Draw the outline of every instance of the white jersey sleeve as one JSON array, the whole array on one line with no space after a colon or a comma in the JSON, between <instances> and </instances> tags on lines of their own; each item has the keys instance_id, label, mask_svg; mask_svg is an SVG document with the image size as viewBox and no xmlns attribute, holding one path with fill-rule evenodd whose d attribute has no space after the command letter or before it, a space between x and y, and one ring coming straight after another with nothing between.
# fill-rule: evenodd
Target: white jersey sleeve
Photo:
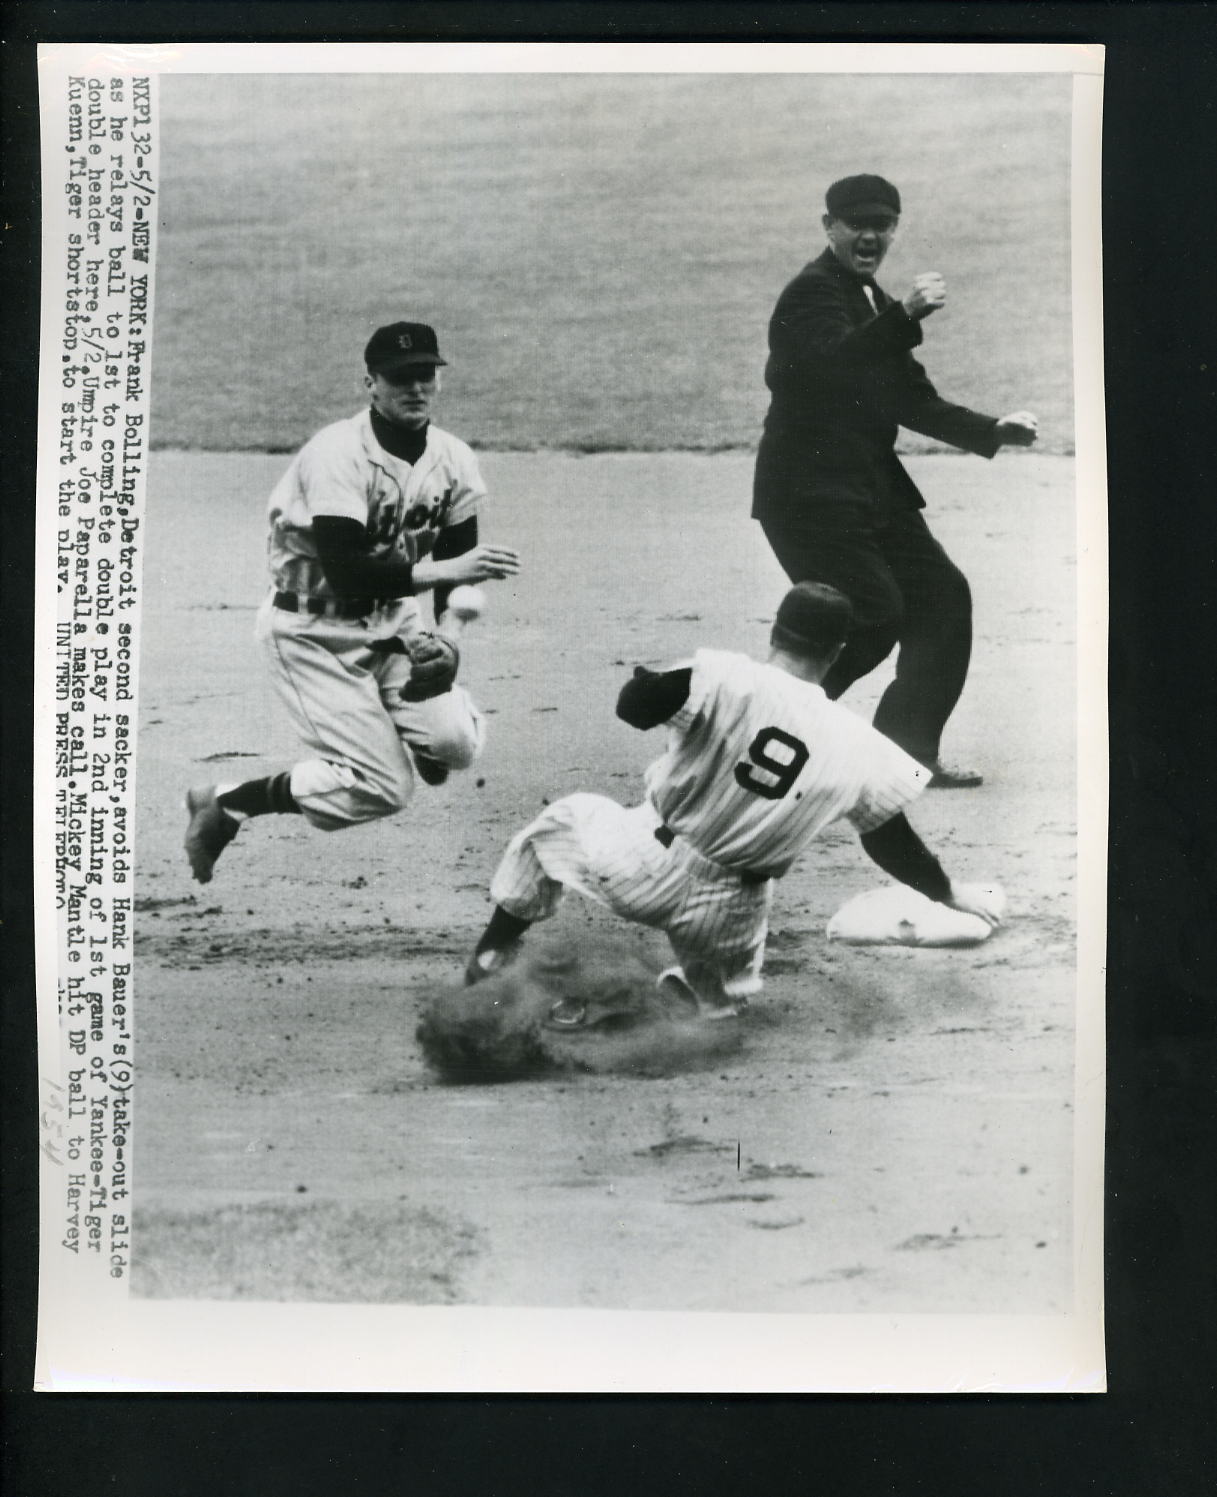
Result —
<instances>
[{"instance_id":1,"label":"white jersey sleeve","mask_svg":"<svg viewBox=\"0 0 1217 1497\"><path fill-rule=\"evenodd\" d=\"M476 455L463 441L443 432L446 442L446 458L451 476L451 501L443 522L445 528L457 525L477 514L481 501L487 497L487 490Z\"/></svg>"},{"instance_id":2,"label":"white jersey sleeve","mask_svg":"<svg viewBox=\"0 0 1217 1497\"><path fill-rule=\"evenodd\" d=\"M365 524L368 518L368 466L358 433L349 420L323 428L302 448L294 464L295 512L290 518L299 527L307 526L318 515L348 517Z\"/></svg>"},{"instance_id":3,"label":"white jersey sleeve","mask_svg":"<svg viewBox=\"0 0 1217 1497\"><path fill-rule=\"evenodd\" d=\"M882 734L872 728L868 749L869 766L866 781L853 808L844 814L860 834L874 830L916 800L928 784L930 772Z\"/></svg>"},{"instance_id":4,"label":"white jersey sleeve","mask_svg":"<svg viewBox=\"0 0 1217 1497\"><path fill-rule=\"evenodd\" d=\"M370 516L370 469L356 420L345 420L323 428L298 452L271 492L268 508L268 563L274 587L309 594L329 592L317 555L313 534L313 520L320 515L351 518L366 526Z\"/></svg>"}]
</instances>

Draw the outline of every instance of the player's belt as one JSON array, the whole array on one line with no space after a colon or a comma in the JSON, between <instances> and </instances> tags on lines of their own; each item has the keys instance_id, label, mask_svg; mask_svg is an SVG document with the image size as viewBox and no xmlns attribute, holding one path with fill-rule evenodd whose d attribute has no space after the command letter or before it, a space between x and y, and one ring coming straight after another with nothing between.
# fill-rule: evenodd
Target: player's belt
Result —
<instances>
[{"instance_id":1,"label":"player's belt","mask_svg":"<svg viewBox=\"0 0 1217 1497\"><path fill-rule=\"evenodd\" d=\"M380 605L380 600L368 599L335 599L278 590L273 597L274 606L282 610L295 613L304 612L316 616L325 616L343 619L357 619L365 617L375 611Z\"/></svg>"},{"instance_id":2,"label":"player's belt","mask_svg":"<svg viewBox=\"0 0 1217 1497\"><path fill-rule=\"evenodd\" d=\"M759 870L735 868L719 864L699 853L706 863L712 864L726 873L736 875L743 884L750 886L764 883L781 876L786 870ZM678 835L668 825L660 824L654 828L654 837L664 848L671 848L678 839Z\"/></svg>"}]
</instances>

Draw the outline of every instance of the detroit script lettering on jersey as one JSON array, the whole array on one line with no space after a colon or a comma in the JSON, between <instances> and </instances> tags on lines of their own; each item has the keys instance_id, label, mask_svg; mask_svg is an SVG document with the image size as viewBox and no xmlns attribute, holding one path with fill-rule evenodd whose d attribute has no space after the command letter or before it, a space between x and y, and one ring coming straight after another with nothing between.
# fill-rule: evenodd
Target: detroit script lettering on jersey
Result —
<instances>
[{"instance_id":1,"label":"detroit script lettering on jersey","mask_svg":"<svg viewBox=\"0 0 1217 1497\"><path fill-rule=\"evenodd\" d=\"M428 428L426 448L414 465L385 451L375 439L368 410L324 428L303 447L273 491L269 503L271 573L277 589L324 596L332 594L319 564L312 536L312 519L319 514L354 518L366 527L375 555L415 563L430 553L441 529L459 524L474 514L486 490L475 454L463 441L433 425Z\"/></svg>"}]
</instances>

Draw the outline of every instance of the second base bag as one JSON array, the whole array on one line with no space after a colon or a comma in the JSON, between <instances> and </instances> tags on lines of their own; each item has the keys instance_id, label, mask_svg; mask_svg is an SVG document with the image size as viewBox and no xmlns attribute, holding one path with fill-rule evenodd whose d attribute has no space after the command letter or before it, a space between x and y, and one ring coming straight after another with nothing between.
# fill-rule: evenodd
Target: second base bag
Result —
<instances>
[{"instance_id":1,"label":"second base bag","mask_svg":"<svg viewBox=\"0 0 1217 1497\"><path fill-rule=\"evenodd\" d=\"M828 939L855 944L895 944L915 946L965 946L978 944L988 938L993 929L979 916L961 912L935 902L907 886L900 885L872 890L848 900L831 919L827 928ZM995 913L1004 912L1005 896L999 888L988 890Z\"/></svg>"}]
</instances>

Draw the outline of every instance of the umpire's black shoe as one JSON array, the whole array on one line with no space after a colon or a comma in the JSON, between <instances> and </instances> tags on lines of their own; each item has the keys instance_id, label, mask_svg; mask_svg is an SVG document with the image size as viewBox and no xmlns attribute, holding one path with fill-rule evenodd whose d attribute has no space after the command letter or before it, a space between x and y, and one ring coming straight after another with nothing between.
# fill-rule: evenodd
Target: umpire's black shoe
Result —
<instances>
[{"instance_id":1,"label":"umpire's black shoe","mask_svg":"<svg viewBox=\"0 0 1217 1497\"><path fill-rule=\"evenodd\" d=\"M445 783L449 776L450 771L449 766L443 764L431 756L415 749L413 755L416 768L421 779L428 785L437 786Z\"/></svg>"},{"instance_id":2,"label":"umpire's black shoe","mask_svg":"<svg viewBox=\"0 0 1217 1497\"><path fill-rule=\"evenodd\" d=\"M928 788L947 789L966 789L975 788L983 784L983 775L975 770L944 765L939 761L933 761L924 765L932 772Z\"/></svg>"},{"instance_id":3,"label":"umpire's black shoe","mask_svg":"<svg viewBox=\"0 0 1217 1497\"><path fill-rule=\"evenodd\" d=\"M190 817L184 843L185 850L195 879L202 884L210 883L215 864L222 852L238 833L240 823L221 806L216 797L216 787L212 785L192 789L187 792L185 805Z\"/></svg>"}]
</instances>

